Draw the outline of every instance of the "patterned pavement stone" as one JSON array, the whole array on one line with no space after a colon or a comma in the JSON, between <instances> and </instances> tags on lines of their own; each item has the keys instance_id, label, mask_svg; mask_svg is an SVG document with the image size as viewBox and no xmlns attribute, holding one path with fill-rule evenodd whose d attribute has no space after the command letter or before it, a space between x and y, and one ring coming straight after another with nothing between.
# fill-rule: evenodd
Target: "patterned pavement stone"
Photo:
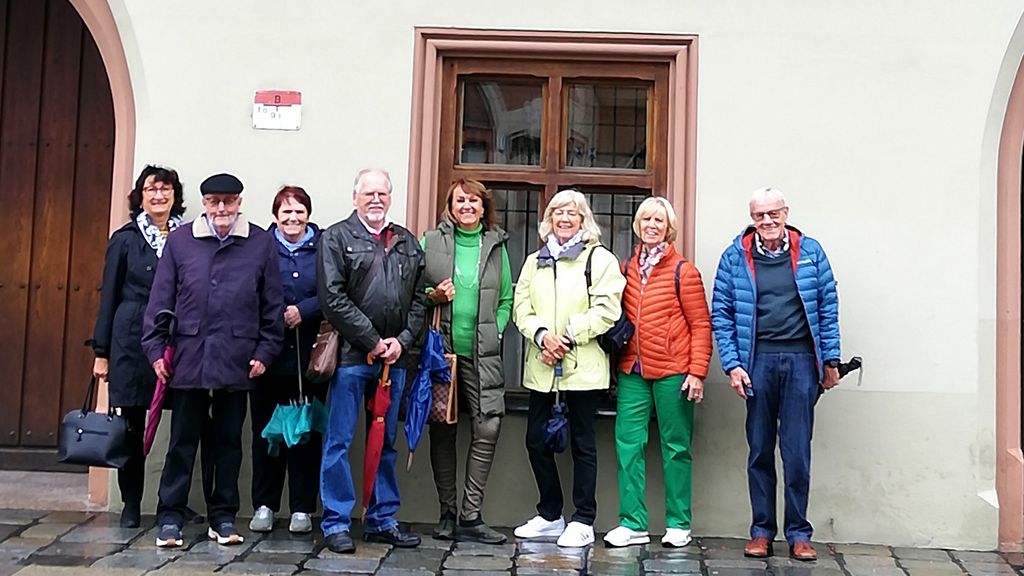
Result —
<instances>
[{"instance_id":1,"label":"patterned pavement stone","mask_svg":"<svg viewBox=\"0 0 1024 576\"><path fill-rule=\"evenodd\" d=\"M0 576L12 576L16 572L23 569L24 567L20 565L12 563L8 563L0 562Z\"/></svg>"},{"instance_id":2,"label":"patterned pavement stone","mask_svg":"<svg viewBox=\"0 0 1024 576\"><path fill-rule=\"evenodd\" d=\"M126 551L102 558L90 566L94 568L111 569L140 569L144 571L154 570L171 561L172 558L159 556L155 554L138 551Z\"/></svg>"},{"instance_id":3,"label":"patterned pavement stone","mask_svg":"<svg viewBox=\"0 0 1024 576\"><path fill-rule=\"evenodd\" d=\"M22 568L24 569L16 573L19 576L140 576L140 571L129 569L97 569L80 567L35 565Z\"/></svg>"},{"instance_id":4,"label":"patterned pavement stone","mask_svg":"<svg viewBox=\"0 0 1024 576\"><path fill-rule=\"evenodd\" d=\"M860 544L835 544L834 547L837 553L845 555L868 556L873 556L892 557L891 551L888 546Z\"/></svg>"},{"instance_id":5,"label":"patterned pavement stone","mask_svg":"<svg viewBox=\"0 0 1024 576\"><path fill-rule=\"evenodd\" d=\"M330 557L313 558L305 563L303 568L309 570L316 570L324 572L341 573L352 573L371 574L380 566L380 560L376 558L362 558L350 556L334 555Z\"/></svg>"},{"instance_id":6,"label":"patterned pavement stone","mask_svg":"<svg viewBox=\"0 0 1024 576\"><path fill-rule=\"evenodd\" d=\"M582 558L586 556L589 552L589 548L562 548L553 543L532 541L523 541L517 543L517 550L520 555L546 554L553 555L574 556Z\"/></svg>"},{"instance_id":7,"label":"patterned pavement stone","mask_svg":"<svg viewBox=\"0 0 1024 576\"><path fill-rule=\"evenodd\" d=\"M378 561L387 555L391 548L390 546L378 543L374 543L356 542L356 549L355 553L349 554L336 554L325 547L319 553L317 557L322 558L351 558L370 559Z\"/></svg>"},{"instance_id":8,"label":"patterned pavement stone","mask_svg":"<svg viewBox=\"0 0 1024 576\"><path fill-rule=\"evenodd\" d=\"M511 572L503 571L485 571L463 570L445 570L441 573L445 576L509 576Z\"/></svg>"},{"instance_id":9,"label":"patterned pavement stone","mask_svg":"<svg viewBox=\"0 0 1024 576\"><path fill-rule=\"evenodd\" d=\"M998 553L994 552L960 551L953 551L952 554L958 560L965 563L969 562L974 563L990 563L1005 564L1006 562Z\"/></svg>"},{"instance_id":10,"label":"patterned pavement stone","mask_svg":"<svg viewBox=\"0 0 1024 576\"><path fill-rule=\"evenodd\" d=\"M952 560L946 550L938 549L923 549L898 547L893 549L893 555L902 560L920 560L938 562L947 562Z\"/></svg>"},{"instance_id":11,"label":"patterned pavement stone","mask_svg":"<svg viewBox=\"0 0 1024 576\"><path fill-rule=\"evenodd\" d=\"M737 568L717 568L713 569L709 569L708 572L709 576L764 576L768 573L764 570Z\"/></svg>"},{"instance_id":12,"label":"patterned pavement stone","mask_svg":"<svg viewBox=\"0 0 1024 576\"><path fill-rule=\"evenodd\" d=\"M895 567L869 566L853 567L847 567L846 570L850 576L906 576L906 573L902 569Z\"/></svg>"},{"instance_id":13,"label":"patterned pavement stone","mask_svg":"<svg viewBox=\"0 0 1024 576\"><path fill-rule=\"evenodd\" d=\"M317 545L313 541L268 539L257 543L253 549L255 552L266 553L294 553L311 554Z\"/></svg>"},{"instance_id":14,"label":"patterned pavement stone","mask_svg":"<svg viewBox=\"0 0 1024 576\"><path fill-rule=\"evenodd\" d=\"M513 565L512 560L507 558L488 557L478 556L449 556L444 563L445 570L472 570L499 571L511 569ZM550 566L556 568L561 568L564 566ZM521 562L519 566L525 566Z\"/></svg>"},{"instance_id":15,"label":"patterned pavement stone","mask_svg":"<svg viewBox=\"0 0 1024 576\"><path fill-rule=\"evenodd\" d=\"M0 541L4 540L15 533L22 530L22 526L18 525L8 525L0 524Z\"/></svg>"},{"instance_id":16,"label":"patterned pavement stone","mask_svg":"<svg viewBox=\"0 0 1024 576\"><path fill-rule=\"evenodd\" d=\"M579 576L579 570L557 569L546 569L526 568L516 569L516 576ZM602 575L607 573L601 572Z\"/></svg>"},{"instance_id":17,"label":"patterned pavement stone","mask_svg":"<svg viewBox=\"0 0 1024 576\"><path fill-rule=\"evenodd\" d=\"M591 560L588 564L588 573L597 576L638 576L640 572L640 566L639 562L635 560L631 563L625 563L609 562L597 560ZM522 570L518 570L516 574L523 574Z\"/></svg>"},{"instance_id":18,"label":"patterned pavement stone","mask_svg":"<svg viewBox=\"0 0 1024 576\"><path fill-rule=\"evenodd\" d=\"M508 544L496 545L466 542L460 542L455 544L451 554L462 556L468 555L473 556L489 556L510 558L515 554L516 548L514 544Z\"/></svg>"},{"instance_id":19,"label":"patterned pavement stone","mask_svg":"<svg viewBox=\"0 0 1024 576\"><path fill-rule=\"evenodd\" d=\"M1005 563L983 562L962 562L964 568L973 576L1008 576L1010 575L1017 576L1017 572L1012 567Z\"/></svg>"},{"instance_id":20,"label":"patterned pavement stone","mask_svg":"<svg viewBox=\"0 0 1024 576\"><path fill-rule=\"evenodd\" d=\"M643 567L645 571L659 573L701 573L700 561L689 559L648 559L643 561Z\"/></svg>"},{"instance_id":21,"label":"patterned pavement stone","mask_svg":"<svg viewBox=\"0 0 1024 576\"><path fill-rule=\"evenodd\" d=\"M26 558L48 543L36 540L26 540L19 538L10 538L0 544L0 561L5 561L20 560Z\"/></svg>"},{"instance_id":22,"label":"patterned pavement stone","mask_svg":"<svg viewBox=\"0 0 1024 576\"><path fill-rule=\"evenodd\" d=\"M780 566L773 568L772 573L775 576L844 576L844 572L835 565L829 567L809 566L804 566Z\"/></svg>"},{"instance_id":23,"label":"patterned pavement stone","mask_svg":"<svg viewBox=\"0 0 1024 576\"><path fill-rule=\"evenodd\" d=\"M67 556L92 558L97 559L120 551L124 547L117 544L75 543L58 542L37 551L33 556Z\"/></svg>"},{"instance_id":24,"label":"patterned pavement stone","mask_svg":"<svg viewBox=\"0 0 1024 576\"><path fill-rule=\"evenodd\" d=\"M87 524L76 528L59 539L63 542L92 543L109 543L126 544L144 532L144 528L128 528L97 526Z\"/></svg>"},{"instance_id":25,"label":"patterned pavement stone","mask_svg":"<svg viewBox=\"0 0 1024 576\"><path fill-rule=\"evenodd\" d=\"M17 525L21 526L30 524L42 517L46 515L47 511L31 510L9 509L0 509L0 525Z\"/></svg>"},{"instance_id":26,"label":"patterned pavement stone","mask_svg":"<svg viewBox=\"0 0 1024 576\"><path fill-rule=\"evenodd\" d=\"M847 569L856 568L883 568L896 567L895 558L878 556L843 556L844 565Z\"/></svg>"},{"instance_id":27,"label":"patterned pavement stone","mask_svg":"<svg viewBox=\"0 0 1024 576\"><path fill-rule=\"evenodd\" d=\"M49 523L76 524L81 524L91 519L95 514L90 512L70 511L58 511L47 514L37 521L42 524Z\"/></svg>"},{"instance_id":28,"label":"patterned pavement stone","mask_svg":"<svg viewBox=\"0 0 1024 576\"><path fill-rule=\"evenodd\" d=\"M438 550L396 549L384 559L382 567L399 570L412 570L436 572L441 567L443 558L446 552Z\"/></svg>"},{"instance_id":29,"label":"patterned pavement stone","mask_svg":"<svg viewBox=\"0 0 1024 576\"><path fill-rule=\"evenodd\" d=\"M420 545L416 548L421 549L429 549L447 551L451 549L455 543L453 541L445 540L438 540L428 536L423 536Z\"/></svg>"},{"instance_id":30,"label":"patterned pavement stone","mask_svg":"<svg viewBox=\"0 0 1024 576\"><path fill-rule=\"evenodd\" d=\"M589 562L615 563L632 564L637 563L640 556L644 549L642 546L631 546L627 547L617 548L593 547L589 553Z\"/></svg>"},{"instance_id":31,"label":"patterned pavement stone","mask_svg":"<svg viewBox=\"0 0 1024 576\"><path fill-rule=\"evenodd\" d=\"M237 574L256 575L279 576L289 576L299 570L296 565L284 564L276 564L256 563L248 562L233 563L226 565L218 573L225 574Z\"/></svg>"},{"instance_id":32,"label":"patterned pavement stone","mask_svg":"<svg viewBox=\"0 0 1024 576\"><path fill-rule=\"evenodd\" d=\"M385 566L376 572L375 576L435 576L435 571L417 570L411 570L394 568L390 568ZM303 572L301 576L306 576L307 573Z\"/></svg>"},{"instance_id":33,"label":"patterned pavement stone","mask_svg":"<svg viewBox=\"0 0 1024 576\"><path fill-rule=\"evenodd\" d=\"M741 560L719 560L713 559L705 561L708 568L728 568L751 569L758 569L763 570L767 568L767 562L764 560L746 558Z\"/></svg>"},{"instance_id":34,"label":"patterned pavement stone","mask_svg":"<svg viewBox=\"0 0 1024 576\"><path fill-rule=\"evenodd\" d=\"M52 523L48 524L39 524L29 527L21 533L20 537L26 539L35 539L51 541L68 532L75 528L76 524L60 523Z\"/></svg>"},{"instance_id":35,"label":"patterned pavement stone","mask_svg":"<svg viewBox=\"0 0 1024 576\"><path fill-rule=\"evenodd\" d=\"M548 569L563 569L578 570L582 567L584 559L581 557L562 555L548 554L532 554L528 555L521 555L515 560L515 564L519 567L527 568Z\"/></svg>"},{"instance_id":36,"label":"patterned pavement stone","mask_svg":"<svg viewBox=\"0 0 1024 576\"><path fill-rule=\"evenodd\" d=\"M284 564L297 566L308 559L309 555L301 553L269 553L253 552L245 557L245 561L250 563L267 564Z\"/></svg>"}]
</instances>

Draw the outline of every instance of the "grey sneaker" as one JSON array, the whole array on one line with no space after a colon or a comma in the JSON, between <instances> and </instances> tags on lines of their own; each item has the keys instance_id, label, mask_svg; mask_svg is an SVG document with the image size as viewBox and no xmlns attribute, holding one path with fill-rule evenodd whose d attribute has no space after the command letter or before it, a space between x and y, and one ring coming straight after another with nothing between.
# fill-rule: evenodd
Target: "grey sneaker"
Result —
<instances>
[{"instance_id":1,"label":"grey sneaker","mask_svg":"<svg viewBox=\"0 0 1024 576\"><path fill-rule=\"evenodd\" d=\"M261 506L255 511L254 515L249 524L249 529L254 532L268 532L272 531L274 522L274 512L266 506Z\"/></svg>"},{"instance_id":2,"label":"grey sneaker","mask_svg":"<svg viewBox=\"0 0 1024 576\"><path fill-rule=\"evenodd\" d=\"M312 522L310 514L301 512L296 512L291 515L289 527L289 532L294 533L308 533L312 531Z\"/></svg>"}]
</instances>

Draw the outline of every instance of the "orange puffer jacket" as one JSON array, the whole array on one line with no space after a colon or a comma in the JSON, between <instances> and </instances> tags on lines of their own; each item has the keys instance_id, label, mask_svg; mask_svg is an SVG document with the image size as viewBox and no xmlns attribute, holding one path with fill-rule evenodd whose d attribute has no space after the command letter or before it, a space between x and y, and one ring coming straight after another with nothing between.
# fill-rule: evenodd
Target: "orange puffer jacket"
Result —
<instances>
[{"instance_id":1,"label":"orange puffer jacket","mask_svg":"<svg viewBox=\"0 0 1024 576\"><path fill-rule=\"evenodd\" d=\"M639 356L642 376L647 379L658 379L673 375L688 374L703 379L707 376L712 349L710 317L700 272L693 264L685 260L671 244L651 273L646 286L641 285L639 269L639 246L629 262L625 274L627 281L622 300L627 316L635 327L635 332L627 346L620 352L619 369L628 374ZM679 295L676 294L675 272L680 262L679 271Z\"/></svg>"}]
</instances>

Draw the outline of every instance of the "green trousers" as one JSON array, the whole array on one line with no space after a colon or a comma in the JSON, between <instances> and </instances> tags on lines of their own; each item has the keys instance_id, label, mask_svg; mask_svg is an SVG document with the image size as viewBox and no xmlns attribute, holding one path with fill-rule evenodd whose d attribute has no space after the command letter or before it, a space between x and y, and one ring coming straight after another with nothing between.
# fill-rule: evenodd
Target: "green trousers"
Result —
<instances>
[{"instance_id":1,"label":"green trousers","mask_svg":"<svg viewBox=\"0 0 1024 576\"><path fill-rule=\"evenodd\" d=\"M682 374L655 380L646 379L636 374L619 373L616 423L615 428L620 502L619 515L621 525L633 530L648 531L648 513L645 501L645 456L652 406L656 411L663 459L666 520L666 528L691 529L691 484L692 462L691 446L694 411L694 403L687 400L685 394L681 395Z\"/></svg>"}]
</instances>

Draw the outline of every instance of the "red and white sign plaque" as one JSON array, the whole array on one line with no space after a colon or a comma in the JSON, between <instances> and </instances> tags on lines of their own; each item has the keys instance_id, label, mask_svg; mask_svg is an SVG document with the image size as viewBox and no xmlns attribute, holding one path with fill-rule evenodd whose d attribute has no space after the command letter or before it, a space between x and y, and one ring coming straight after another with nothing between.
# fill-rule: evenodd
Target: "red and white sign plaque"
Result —
<instances>
[{"instance_id":1,"label":"red and white sign plaque","mask_svg":"<svg viewBox=\"0 0 1024 576\"><path fill-rule=\"evenodd\" d=\"M256 91L254 96L252 117L254 129L275 130L299 130L301 122L301 92L280 90L267 90L263 91Z\"/></svg>"}]
</instances>

